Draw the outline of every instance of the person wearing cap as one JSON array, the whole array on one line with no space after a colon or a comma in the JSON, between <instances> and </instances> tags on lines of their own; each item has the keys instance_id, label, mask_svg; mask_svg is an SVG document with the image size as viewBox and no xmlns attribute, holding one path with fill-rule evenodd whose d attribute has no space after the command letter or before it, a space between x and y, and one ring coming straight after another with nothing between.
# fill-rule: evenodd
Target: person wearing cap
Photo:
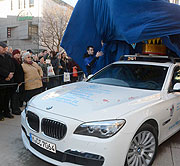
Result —
<instances>
[{"instance_id":1,"label":"person wearing cap","mask_svg":"<svg viewBox=\"0 0 180 166\"><path fill-rule=\"evenodd\" d=\"M24 83L23 85L24 79L24 74L23 69L21 65L22 62L20 52L18 49L14 49L16 50L13 50L12 55L12 60L14 64L15 68L14 77L14 83L17 83L17 85L13 86L11 100L10 105L12 110L12 114L16 115L20 115L21 114L20 105L20 95L21 97L24 89Z\"/></svg>"},{"instance_id":2,"label":"person wearing cap","mask_svg":"<svg viewBox=\"0 0 180 166\"><path fill-rule=\"evenodd\" d=\"M31 56L35 54L34 53L31 49L28 49L27 52L29 52Z\"/></svg>"},{"instance_id":3,"label":"person wearing cap","mask_svg":"<svg viewBox=\"0 0 180 166\"><path fill-rule=\"evenodd\" d=\"M4 120L4 117L9 118L13 118L13 115L11 115L9 107L9 103L11 94L11 90L13 81L14 73L14 65L10 56L5 53L6 50L4 49L8 46L3 42L0 42L0 76L0 121Z\"/></svg>"}]
</instances>

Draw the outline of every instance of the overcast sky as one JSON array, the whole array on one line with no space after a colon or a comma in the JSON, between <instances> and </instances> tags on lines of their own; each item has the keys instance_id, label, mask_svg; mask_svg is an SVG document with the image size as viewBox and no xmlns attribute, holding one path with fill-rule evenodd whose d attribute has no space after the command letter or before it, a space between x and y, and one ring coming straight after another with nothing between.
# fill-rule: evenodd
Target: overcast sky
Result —
<instances>
[{"instance_id":1,"label":"overcast sky","mask_svg":"<svg viewBox=\"0 0 180 166\"><path fill-rule=\"evenodd\" d=\"M78 0L62 0L65 2L69 4L74 7L76 4Z\"/></svg>"}]
</instances>

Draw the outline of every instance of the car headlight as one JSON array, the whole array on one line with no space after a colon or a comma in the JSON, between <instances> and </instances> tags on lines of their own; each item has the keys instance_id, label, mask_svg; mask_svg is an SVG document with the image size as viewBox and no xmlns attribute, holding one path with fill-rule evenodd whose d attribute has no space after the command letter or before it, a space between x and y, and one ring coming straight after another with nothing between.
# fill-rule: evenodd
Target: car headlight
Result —
<instances>
[{"instance_id":1,"label":"car headlight","mask_svg":"<svg viewBox=\"0 0 180 166\"><path fill-rule=\"evenodd\" d=\"M116 134L124 125L126 121L124 120L110 120L108 121L104 121L92 122L84 123L77 127L74 133L75 134L83 135L92 136L100 138L108 138Z\"/></svg>"}]
</instances>

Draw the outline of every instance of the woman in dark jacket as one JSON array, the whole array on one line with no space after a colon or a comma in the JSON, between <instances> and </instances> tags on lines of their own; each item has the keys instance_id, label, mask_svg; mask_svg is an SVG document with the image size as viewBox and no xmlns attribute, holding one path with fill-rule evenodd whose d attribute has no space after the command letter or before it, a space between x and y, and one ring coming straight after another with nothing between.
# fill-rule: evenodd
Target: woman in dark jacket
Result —
<instances>
[{"instance_id":1,"label":"woman in dark jacket","mask_svg":"<svg viewBox=\"0 0 180 166\"><path fill-rule=\"evenodd\" d=\"M42 79L43 87L42 91L45 91L47 88L47 84L49 81L49 79L47 77L47 70L48 64L47 64L45 60L44 62L44 57L40 57L39 59L40 59L39 65L42 69L43 73L43 77L46 77Z\"/></svg>"},{"instance_id":2,"label":"woman in dark jacket","mask_svg":"<svg viewBox=\"0 0 180 166\"><path fill-rule=\"evenodd\" d=\"M53 69L55 74L56 75L49 78L48 89L55 87L59 85L59 76L56 76L57 75L59 75L59 60L56 55L56 52L55 51L51 51L50 54L51 66L52 64Z\"/></svg>"},{"instance_id":3,"label":"woman in dark jacket","mask_svg":"<svg viewBox=\"0 0 180 166\"><path fill-rule=\"evenodd\" d=\"M22 63L21 58L20 51L16 49L16 50L13 51L12 56L12 60L14 64L15 68L14 77L14 83L18 83L13 88L11 99L11 105L12 113L16 115L20 115L21 113L21 111L19 107L20 107L20 95L22 98L22 94L24 91L24 84L21 83L24 82L24 74L21 64Z\"/></svg>"}]
</instances>

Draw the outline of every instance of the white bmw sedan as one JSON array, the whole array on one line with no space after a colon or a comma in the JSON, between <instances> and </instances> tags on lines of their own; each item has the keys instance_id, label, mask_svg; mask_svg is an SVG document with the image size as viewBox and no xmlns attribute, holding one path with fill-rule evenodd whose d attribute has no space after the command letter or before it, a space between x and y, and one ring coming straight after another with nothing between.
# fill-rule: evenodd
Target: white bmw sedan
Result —
<instances>
[{"instance_id":1,"label":"white bmw sedan","mask_svg":"<svg viewBox=\"0 0 180 166\"><path fill-rule=\"evenodd\" d=\"M74 83L54 88L32 98L21 115L22 131L22 139L25 146L28 149L35 155L44 160L55 165L64 166L77 166L81 165L92 166L151 166L155 158L158 146L160 144L174 134L180 129L180 63L165 62L163 63L158 62L136 61L118 61L106 67L97 73L87 81Z\"/></svg>"}]
</instances>

